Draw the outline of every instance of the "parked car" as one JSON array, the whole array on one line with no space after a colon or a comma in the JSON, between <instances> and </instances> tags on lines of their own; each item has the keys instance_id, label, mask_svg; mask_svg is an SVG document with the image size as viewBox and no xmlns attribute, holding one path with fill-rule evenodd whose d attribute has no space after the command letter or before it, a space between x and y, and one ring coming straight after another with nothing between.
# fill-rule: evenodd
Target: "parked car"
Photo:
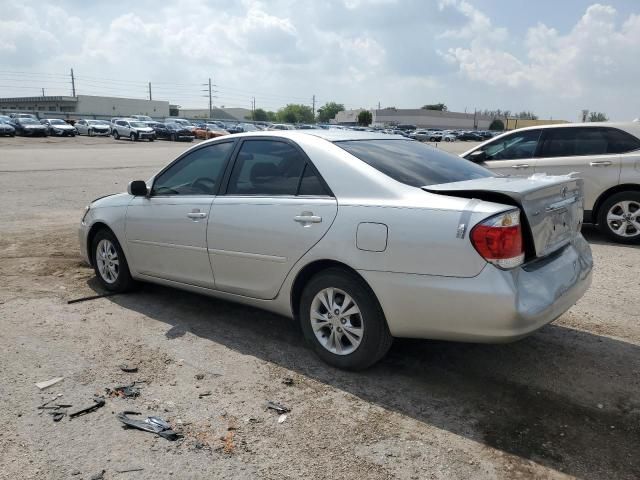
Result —
<instances>
[{"instance_id":1,"label":"parked car","mask_svg":"<svg viewBox=\"0 0 640 480\"><path fill-rule=\"evenodd\" d=\"M584 222L596 224L611 240L622 243L640 243L640 146L640 126L636 123L579 123L525 128L500 135L462 154L463 157L480 164L500 174L526 176L538 173L558 175L574 174L584 180L585 197L584 204Z\"/></svg>"},{"instance_id":2,"label":"parked car","mask_svg":"<svg viewBox=\"0 0 640 480\"><path fill-rule=\"evenodd\" d=\"M174 141L194 141L194 135L192 131L182 125L175 123L157 123L156 121L155 125L151 125L154 129L156 133L156 138Z\"/></svg>"},{"instance_id":3,"label":"parked car","mask_svg":"<svg viewBox=\"0 0 640 480\"><path fill-rule=\"evenodd\" d=\"M421 130L416 130L409 133L408 132L408 137L419 141L428 141L430 137L430 133L428 130L420 129Z\"/></svg>"},{"instance_id":4,"label":"parked car","mask_svg":"<svg viewBox=\"0 0 640 480\"><path fill-rule=\"evenodd\" d=\"M39 122L46 127L48 135L64 136L68 136L75 137L77 131L75 127L67 123L61 119L43 119Z\"/></svg>"},{"instance_id":5,"label":"parked car","mask_svg":"<svg viewBox=\"0 0 640 480\"><path fill-rule=\"evenodd\" d=\"M8 122L10 121L5 120L2 118L0 118L0 136L11 136L11 137L15 136L16 129Z\"/></svg>"},{"instance_id":6,"label":"parked car","mask_svg":"<svg viewBox=\"0 0 640 480\"><path fill-rule=\"evenodd\" d=\"M28 136L48 136L48 128L32 118L22 117L13 117L12 120L12 125L14 128L17 135Z\"/></svg>"},{"instance_id":7,"label":"parked car","mask_svg":"<svg viewBox=\"0 0 640 480\"><path fill-rule=\"evenodd\" d=\"M589 246L580 233L582 206L582 180L566 177L519 179L497 177L481 166L400 136L320 129L316 130L240 134L203 142L188 150L146 182L141 180L130 182L128 192L100 198L88 205L80 224L81 256L94 267L101 288L115 292L127 291L135 281L151 281L271 310L299 321L306 339L321 358L339 368L358 369L368 367L386 354L394 336L481 342L501 342L525 337L560 316L582 296L591 282L592 260Z\"/></svg>"},{"instance_id":8,"label":"parked car","mask_svg":"<svg viewBox=\"0 0 640 480\"><path fill-rule=\"evenodd\" d=\"M113 125L112 132L114 139L118 140L122 137L128 137L132 141L136 141L146 139L151 142L155 140L155 133L153 129L142 122L132 119L117 119Z\"/></svg>"},{"instance_id":9,"label":"parked car","mask_svg":"<svg viewBox=\"0 0 640 480\"><path fill-rule=\"evenodd\" d=\"M201 128L196 128L193 133L195 134L195 138L206 139L216 138L221 136L228 135L229 132L219 127L215 124L206 124Z\"/></svg>"},{"instance_id":10,"label":"parked car","mask_svg":"<svg viewBox=\"0 0 640 480\"><path fill-rule=\"evenodd\" d=\"M442 132L442 137L441 135L440 141L451 142L453 142L457 140L457 135L456 135L452 132Z\"/></svg>"},{"instance_id":11,"label":"parked car","mask_svg":"<svg viewBox=\"0 0 640 480\"><path fill-rule=\"evenodd\" d=\"M11 113L10 116L11 119L17 119L24 118L29 119L38 120L37 116L33 114L23 113Z\"/></svg>"},{"instance_id":12,"label":"parked car","mask_svg":"<svg viewBox=\"0 0 640 480\"><path fill-rule=\"evenodd\" d=\"M103 136L111 134L111 126L109 122L101 120L87 119L80 119L74 125L79 135L85 135L92 136L99 135Z\"/></svg>"},{"instance_id":13,"label":"parked car","mask_svg":"<svg viewBox=\"0 0 640 480\"><path fill-rule=\"evenodd\" d=\"M131 115L130 118L138 120L144 122L152 122L153 120L150 116L146 115Z\"/></svg>"},{"instance_id":14,"label":"parked car","mask_svg":"<svg viewBox=\"0 0 640 480\"><path fill-rule=\"evenodd\" d=\"M165 124L171 123L175 123L187 128L192 132L195 130L195 126L189 121L185 119L179 118L169 117L165 119Z\"/></svg>"},{"instance_id":15,"label":"parked car","mask_svg":"<svg viewBox=\"0 0 640 480\"><path fill-rule=\"evenodd\" d=\"M474 132L471 132L467 131L465 132L461 132L457 137L458 140L465 141L475 141L479 142L485 140L480 135Z\"/></svg>"},{"instance_id":16,"label":"parked car","mask_svg":"<svg viewBox=\"0 0 640 480\"><path fill-rule=\"evenodd\" d=\"M292 125L284 124L272 124L270 128L270 130L292 130L296 128ZM234 133L235 132L231 132L229 129L230 133Z\"/></svg>"}]
</instances>

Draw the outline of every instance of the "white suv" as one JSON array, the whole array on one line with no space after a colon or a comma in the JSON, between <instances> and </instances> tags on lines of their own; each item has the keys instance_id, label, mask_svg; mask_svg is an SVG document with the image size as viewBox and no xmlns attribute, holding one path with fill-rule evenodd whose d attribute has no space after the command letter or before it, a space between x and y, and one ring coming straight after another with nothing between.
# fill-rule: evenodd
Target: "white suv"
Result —
<instances>
[{"instance_id":1,"label":"white suv","mask_svg":"<svg viewBox=\"0 0 640 480\"><path fill-rule=\"evenodd\" d=\"M460 155L503 175L527 176L537 172L555 175L574 173L584 180L584 222L596 224L608 236L616 242L640 244L640 123L579 123L524 128L495 137Z\"/></svg>"},{"instance_id":2,"label":"white suv","mask_svg":"<svg viewBox=\"0 0 640 480\"><path fill-rule=\"evenodd\" d=\"M145 123L134 119L116 119L113 123L112 131L114 139L118 140L122 137L127 137L134 141L145 139L150 141L154 141L156 137L155 131Z\"/></svg>"}]
</instances>

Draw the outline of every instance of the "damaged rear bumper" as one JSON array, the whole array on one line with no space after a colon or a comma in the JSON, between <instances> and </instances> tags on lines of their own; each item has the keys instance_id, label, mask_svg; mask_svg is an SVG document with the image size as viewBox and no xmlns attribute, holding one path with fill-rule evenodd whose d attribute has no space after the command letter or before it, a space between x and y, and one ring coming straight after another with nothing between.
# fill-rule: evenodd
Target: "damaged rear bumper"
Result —
<instances>
[{"instance_id":1,"label":"damaged rear bumper","mask_svg":"<svg viewBox=\"0 0 640 480\"><path fill-rule=\"evenodd\" d=\"M514 341L526 336L558 318L579 300L590 286L593 264L589 245L579 234L573 242L548 257L505 272L489 264L474 278L462 278L383 272L359 271L377 295L383 309L392 335L399 337L425 338L460 341L495 343Z\"/></svg>"}]
</instances>

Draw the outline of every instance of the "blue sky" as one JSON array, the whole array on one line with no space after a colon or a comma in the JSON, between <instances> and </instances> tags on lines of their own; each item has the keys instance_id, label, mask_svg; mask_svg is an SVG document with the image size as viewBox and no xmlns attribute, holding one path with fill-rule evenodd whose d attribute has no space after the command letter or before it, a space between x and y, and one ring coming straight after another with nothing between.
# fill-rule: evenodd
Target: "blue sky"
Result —
<instances>
[{"instance_id":1,"label":"blue sky","mask_svg":"<svg viewBox=\"0 0 640 480\"><path fill-rule=\"evenodd\" d=\"M216 105L248 107L255 95L257 106L273 110L287 103L310 103L314 94L319 104L336 100L350 108L384 106L415 108L427 103L444 102L454 111L485 109L531 110L540 116L576 120L580 109L605 112L614 120L629 120L640 116L640 64L637 60L640 42L640 2L628 0L595 2L571 0L504 1L494 0L330 0L321 2L285 0L219 0L129 1L95 2L64 0L54 3L0 0L0 97L39 95L43 87L48 95L69 94L68 69L74 68L78 93L141 97L147 95L147 82L152 82L155 97L190 107L205 107L201 84L213 76L217 91Z\"/></svg>"}]
</instances>

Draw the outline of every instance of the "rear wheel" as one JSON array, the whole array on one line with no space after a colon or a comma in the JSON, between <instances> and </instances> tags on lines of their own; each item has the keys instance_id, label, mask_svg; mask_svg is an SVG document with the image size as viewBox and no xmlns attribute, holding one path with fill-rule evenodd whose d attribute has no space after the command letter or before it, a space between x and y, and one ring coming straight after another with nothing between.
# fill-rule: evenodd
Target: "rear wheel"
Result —
<instances>
[{"instance_id":1,"label":"rear wheel","mask_svg":"<svg viewBox=\"0 0 640 480\"><path fill-rule=\"evenodd\" d=\"M92 244L93 263L96 276L102 286L107 290L114 292L123 292L129 290L134 286L134 282L131 276L125 256L119 243L114 234L109 230L103 229L98 232L93 239Z\"/></svg>"},{"instance_id":2,"label":"rear wheel","mask_svg":"<svg viewBox=\"0 0 640 480\"><path fill-rule=\"evenodd\" d=\"M114 139L119 140L120 138L119 132L116 129L115 131L114 129L113 134Z\"/></svg>"},{"instance_id":3,"label":"rear wheel","mask_svg":"<svg viewBox=\"0 0 640 480\"><path fill-rule=\"evenodd\" d=\"M392 339L383 312L374 294L362 279L353 273L341 268L330 268L314 276L305 287L301 298L299 314L302 328L306 339L320 358L329 364L342 369L357 370L367 368L381 359L391 347Z\"/></svg>"},{"instance_id":4,"label":"rear wheel","mask_svg":"<svg viewBox=\"0 0 640 480\"><path fill-rule=\"evenodd\" d=\"M625 191L612 195L600 206L598 224L600 229L610 238L616 242L630 244L640 244L640 192L632 191Z\"/></svg>"}]
</instances>

